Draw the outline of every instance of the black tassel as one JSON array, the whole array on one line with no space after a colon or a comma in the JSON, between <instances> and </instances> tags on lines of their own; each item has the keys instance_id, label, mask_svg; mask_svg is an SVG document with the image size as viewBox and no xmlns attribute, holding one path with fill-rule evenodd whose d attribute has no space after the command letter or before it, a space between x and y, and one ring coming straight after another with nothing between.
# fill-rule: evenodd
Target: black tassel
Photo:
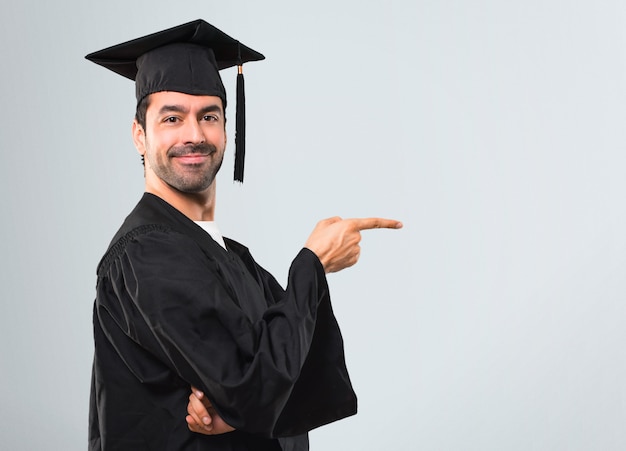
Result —
<instances>
[{"instance_id":1,"label":"black tassel","mask_svg":"<svg viewBox=\"0 0 626 451\"><path fill-rule=\"evenodd\" d=\"M244 79L241 65L238 69L237 82L236 105L236 115L235 148L235 157L234 180L243 183L244 173L245 147L245 102Z\"/></svg>"}]
</instances>

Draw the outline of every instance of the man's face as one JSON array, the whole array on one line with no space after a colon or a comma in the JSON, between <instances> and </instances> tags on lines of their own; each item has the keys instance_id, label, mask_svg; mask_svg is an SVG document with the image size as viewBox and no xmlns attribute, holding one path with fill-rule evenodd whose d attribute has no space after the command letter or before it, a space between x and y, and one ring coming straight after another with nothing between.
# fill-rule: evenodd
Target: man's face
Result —
<instances>
[{"instance_id":1,"label":"man's face","mask_svg":"<svg viewBox=\"0 0 626 451\"><path fill-rule=\"evenodd\" d=\"M138 124L134 125L135 142L140 153L144 153L147 176L150 171L169 186L183 193L201 193L211 186L222 163L226 145L225 120L221 98L213 96L197 96L169 91L151 93L149 105L146 112L146 129L142 132Z\"/></svg>"}]
</instances>

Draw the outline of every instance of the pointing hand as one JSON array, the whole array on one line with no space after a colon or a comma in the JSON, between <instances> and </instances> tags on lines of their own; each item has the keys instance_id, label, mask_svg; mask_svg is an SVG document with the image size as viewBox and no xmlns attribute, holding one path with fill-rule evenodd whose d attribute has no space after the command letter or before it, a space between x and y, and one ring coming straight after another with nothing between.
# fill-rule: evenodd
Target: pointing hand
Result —
<instances>
[{"instance_id":1,"label":"pointing hand","mask_svg":"<svg viewBox=\"0 0 626 451\"><path fill-rule=\"evenodd\" d=\"M316 254L320 260L326 273L336 272L353 265L357 262L360 254L361 231L364 230L381 228L398 229L402 227L402 223L396 220L379 218L362 218L342 219L338 217L334 217L323 220L318 223L306 242L305 246Z\"/></svg>"}]
</instances>

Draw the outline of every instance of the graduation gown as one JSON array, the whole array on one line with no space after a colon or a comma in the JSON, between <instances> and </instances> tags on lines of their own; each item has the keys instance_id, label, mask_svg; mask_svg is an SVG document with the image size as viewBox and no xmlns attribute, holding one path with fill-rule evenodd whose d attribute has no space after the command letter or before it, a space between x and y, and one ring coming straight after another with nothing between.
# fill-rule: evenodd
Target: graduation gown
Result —
<instances>
[{"instance_id":1,"label":"graduation gown","mask_svg":"<svg viewBox=\"0 0 626 451\"><path fill-rule=\"evenodd\" d=\"M342 337L332 310L324 270L316 254L305 248L292 260L286 290L266 271L255 262L245 246L226 238L227 252L196 224L160 198L146 193L118 231L98 267L93 321L95 345L90 408L89 450L207 450L230 451L266 450L302 451L308 449L307 432L316 427L356 413L356 398L346 369ZM190 384L204 391L224 420L237 429L215 437L189 432L185 420Z\"/></svg>"}]
</instances>

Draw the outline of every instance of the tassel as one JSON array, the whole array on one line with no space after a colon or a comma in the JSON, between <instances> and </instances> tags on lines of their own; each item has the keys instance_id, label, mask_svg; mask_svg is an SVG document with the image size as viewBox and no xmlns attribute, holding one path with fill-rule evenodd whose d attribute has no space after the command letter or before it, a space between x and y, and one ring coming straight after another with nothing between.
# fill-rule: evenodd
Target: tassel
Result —
<instances>
[{"instance_id":1,"label":"tassel","mask_svg":"<svg viewBox=\"0 0 626 451\"><path fill-rule=\"evenodd\" d=\"M240 64L238 67L236 99L236 115L235 148L235 157L234 180L243 183L244 173L245 147L245 104L244 81L242 67Z\"/></svg>"}]
</instances>

